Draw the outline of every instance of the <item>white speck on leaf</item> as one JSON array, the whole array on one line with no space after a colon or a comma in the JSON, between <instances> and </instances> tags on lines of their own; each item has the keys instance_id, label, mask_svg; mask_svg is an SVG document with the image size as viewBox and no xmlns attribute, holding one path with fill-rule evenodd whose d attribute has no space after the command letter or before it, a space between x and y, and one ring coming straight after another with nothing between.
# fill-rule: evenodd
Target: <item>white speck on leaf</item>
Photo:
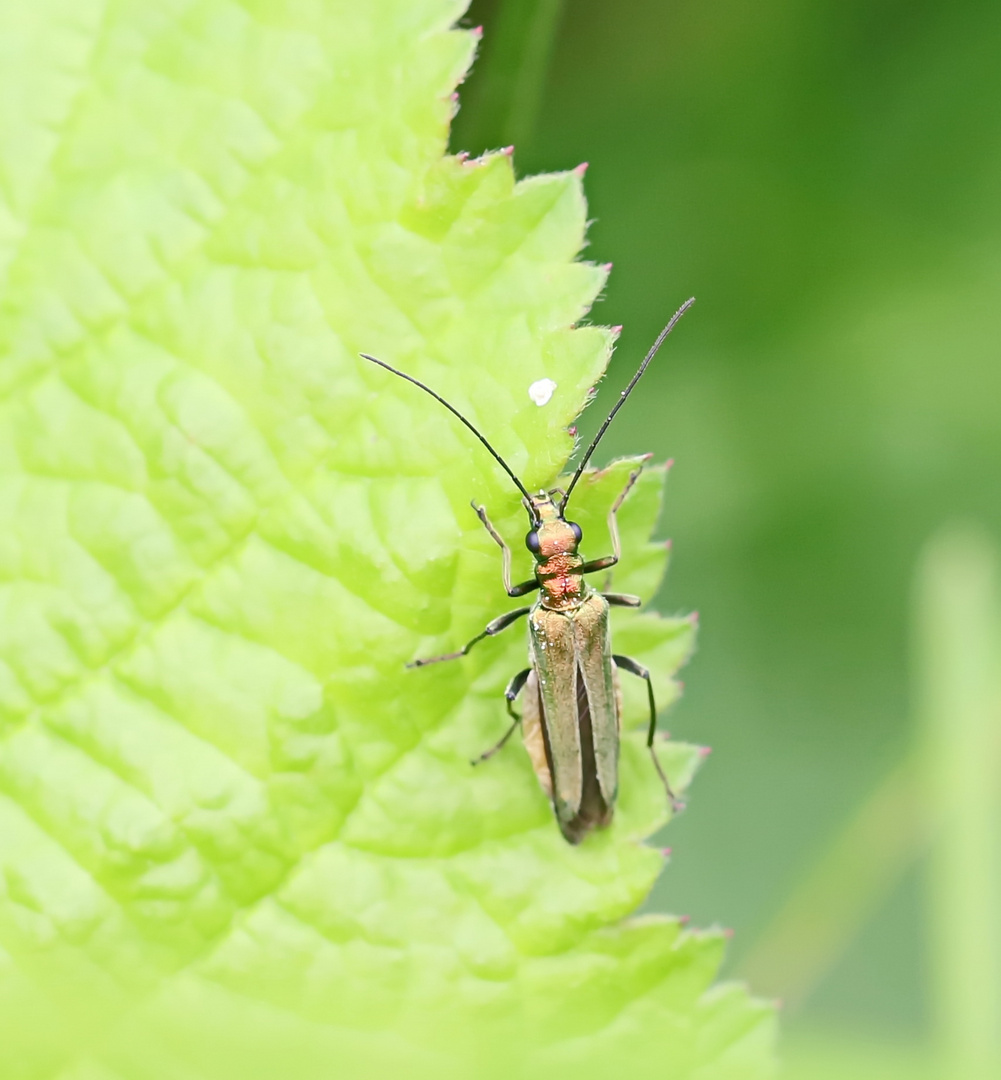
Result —
<instances>
[{"instance_id":1,"label":"white speck on leaf","mask_svg":"<svg viewBox=\"0 0 1001 1080\"><path fill-rule=\"evenodd\" d=\"M537 406L541 407L547 404L551 399L554 392L557 387L557 383L548 378L543 378L532 383L528 389L528 394L531 399Z\"/></svg>"}]
</instances>

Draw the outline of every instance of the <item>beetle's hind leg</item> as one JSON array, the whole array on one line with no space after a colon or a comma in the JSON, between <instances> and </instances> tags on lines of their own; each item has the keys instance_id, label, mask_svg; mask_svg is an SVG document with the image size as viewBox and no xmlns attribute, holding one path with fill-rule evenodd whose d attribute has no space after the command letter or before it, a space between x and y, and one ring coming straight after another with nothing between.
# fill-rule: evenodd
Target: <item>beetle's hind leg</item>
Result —
<instances>
[{"instance_id":1,"label":"beetle's hind leg","mask_svg":"<svg viewBox=\"0 0 1001 1080\"><path fill-rule=\"evenodd\" d=\"M531 668L527 668L513 677L505 691L505 696L508 714L512 718L512 722L508 729L499 741L492 747L470 762L474 766L490 758L503 748L521 722L521 716L514 711L513 703L523 688L531 672Z\"/></svg>"},{"instance_id":2,"label":"beetle's hind leg","mask_svg":"<svg viewBox=\"0 0 1001 1080\"><path fill-rule=\"evenodd\" d=\"M649 670L632 659L621 655L613 655L612 659L617 667L645 680L647 686L650 714L647 738L647 746L657 772L664 786L671 805L672 811L676 813L685 808L684 804L674 793L657 756L654 744L657 722L657 712L651 676Z\"/></svg>"}]
</instances>

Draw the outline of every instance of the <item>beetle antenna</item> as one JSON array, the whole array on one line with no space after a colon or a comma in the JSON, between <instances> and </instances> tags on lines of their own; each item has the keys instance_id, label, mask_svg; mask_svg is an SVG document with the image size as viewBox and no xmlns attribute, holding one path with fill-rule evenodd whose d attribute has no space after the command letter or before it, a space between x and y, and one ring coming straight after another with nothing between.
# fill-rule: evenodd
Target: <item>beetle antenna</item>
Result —
<instances>
[{"instance_id":1,"label":"beetle antenna","mask_svg":"<svg viewBox=\"0 0 1001 1080\"><path fill-rule=\"evenodd\" d=\"M453 406L441 396L429 387L417 379L368 354L361 353L362 358L372 362L422 389L440 403L461 421L477 438L486 448L508 475L531 506L531 496L525 487L501 456L475 426Z\"/></svg>"},{"instance_id":2,"label":"beetle antenna","mask_svg":"<svg viewBox=\"0 0 1001 1080\"><path fill-rule=\"evenodd\" d=\"M676 311L653 344L636 372L605 419L585 453L568 487L560 505L560 512L562 516L573 490L609 425L632 391L667 337L681 318L694 303L696 298L691 297Z\"/></svg>"}]
</instances>

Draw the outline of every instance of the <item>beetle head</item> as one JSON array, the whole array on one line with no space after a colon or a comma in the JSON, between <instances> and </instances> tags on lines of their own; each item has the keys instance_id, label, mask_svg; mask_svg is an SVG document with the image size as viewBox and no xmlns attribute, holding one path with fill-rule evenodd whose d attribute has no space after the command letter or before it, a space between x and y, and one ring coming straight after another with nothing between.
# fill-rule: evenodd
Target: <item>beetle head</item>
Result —
<instances>
[{"instance_id":1,"label":"beetle head","mask_svg":"<svg viewBox=\"0 0 1001 1080\"><path fill-rule=\"evenodd\" d=\"M554 556L564 554L576 554L582 535L579 525L564 518L561 504L563 491L559 488L548 491L542 491L525 501L530 520L530 530L526 536L526 546L538 562L543 562ZM559 502L555 496L560 496Z\"/></svg>"}]
</instances>

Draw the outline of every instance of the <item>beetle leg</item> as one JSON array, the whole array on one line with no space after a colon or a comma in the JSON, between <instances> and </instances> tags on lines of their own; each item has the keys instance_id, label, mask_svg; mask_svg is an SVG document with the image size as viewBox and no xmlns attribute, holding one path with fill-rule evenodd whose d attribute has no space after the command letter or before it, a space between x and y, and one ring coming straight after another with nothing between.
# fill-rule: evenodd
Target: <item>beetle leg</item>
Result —
<instances>
[{"instance_id":1,"label":"beetle leg","mask_svg":"<svg viewBox=\"0 0 1001 1080\"><path fill-rule=\"evenodd\" d=\"M620 560L621 548L617 522L617 512L643 470L643 461L631 474L625 486L610 509L607 522L613 550L613 554L585 563L578 572L585 574L594 572L612 567Z\"/></svg>"},{"instance_id":2,"label":"beetle leg","mask_svg":"<svg viewBox=\"0 0 1001 1080\"><path fill-rule=\"evenodd\" d=\"M405 666L411 668L422 667L431 664L459 658L467 654L474 645L486 637L496 635L518 619L526 615L532 610L529 605L506 613L491 621L481 633L477 635L458 651L429 658L413 660Z\"/></svg>"},{"instance_id":3,"label":"beetle leg","mask_svg":"<svg viewBox=\"0 0 1001 1080\"><path fill-rule=\"evenodd\" d=\"M530 580L512 586L511 579L511 552L509 547L493 526L487 515L485 507L479 506L473 501L471 505L489 534L502 550L502 572L504 587L508 595L512 597L520 597L538 588L538 582L534 577Z\"/></svg>"},{"instance_id":4,"label":"beetle leg","mask_svg":"<svg viewBox=\"0 0 1001 1080\"><path fill-rule=\"evenodd\" d=\"M635 595L627 594L607 593L602 593L605 600L612 606L619 606L633 608L637 608L641 606L642 602L641 598Z\"/></svg>"},{"instance_id":5,"label":"beetle leg","mask_svg":"<svg viewBox=\"0 0 1001 1080\"><path fill-rule=\"evenodd\" d=\"M509 683L505 691L505 695L508 713L512 718L512 723L501 739L492 747L470 762L474 766L490 758L503 747L521 722L521 716L514 711L513 703L523 688L531 672L532 668L527 668L514 676Z\"/></svg>"},{"instance_id":6,"label":"beetle leg","mask_svg":"<svg viewBox=\"0 0 1001 1080\"><path fill-rule=\"evenodd\" d=\"M650 715L647 738L647 747L650 753L657 772L664 786L671 804L672 811L677 812L684 808L684 804L676 797L665 774L657 756L654 746L654 738L656 731L657 712L651 678L649 670L630 658L622 655L613 655L612 659L617 666L646 681L650 710Z\"/></svg>"}]
</instances>

